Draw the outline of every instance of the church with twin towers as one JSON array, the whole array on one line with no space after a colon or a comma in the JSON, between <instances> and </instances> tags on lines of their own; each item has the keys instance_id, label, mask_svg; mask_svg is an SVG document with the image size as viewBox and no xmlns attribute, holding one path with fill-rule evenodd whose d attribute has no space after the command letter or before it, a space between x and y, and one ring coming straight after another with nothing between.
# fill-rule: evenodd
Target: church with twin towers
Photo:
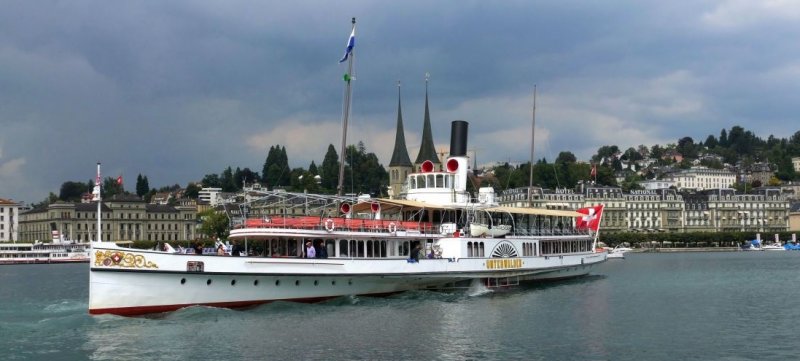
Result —
<instances>
[{"instance_id":1,"label":"church with twin towers","mask_svg":"<svg viewBox=\"0 0 800 361\"><path fill-rule=\"evenodd\" d=\"M419 170L423 162L429 160L434 164L434 169L438 170L442 170L442 164L436 151L432 135L428 96L428 80L426 76L425 94L424 121L422 139L421 145L416 159L412 164L407 148L404 132L402 113L400 88L400 84L398 81L398 99L396 129L396 136L392 156L389 165L390 181L389 198L397 198L401 193L407 177L411 173L415 170Z\"/></svg>"}]
</instances>

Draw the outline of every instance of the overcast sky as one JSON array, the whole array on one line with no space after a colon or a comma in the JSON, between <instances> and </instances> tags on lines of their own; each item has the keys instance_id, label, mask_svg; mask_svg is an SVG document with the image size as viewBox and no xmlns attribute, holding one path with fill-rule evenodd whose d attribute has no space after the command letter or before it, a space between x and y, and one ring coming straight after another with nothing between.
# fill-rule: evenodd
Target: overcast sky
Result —
<instances>
[{"instance_id":1,"label":"overcast sky","mask_svg":"<svg viewBox=\"0 0 800 361\"><path fill-rule=\"evenodd\" d=\"M151 187L186 183L231 166L261 170L270 145L285 145L291 167L307 167L312 160L320 165L328 144L340 144L344 64L339 64L350 29L350 17L356 17L356 71L348 144L361 141L387 165L394 142L398 80L402 82L403 113L410 157L416 159L422 128L425 73L430 73L430 110L437 149L448 148L450 121L460 119L470 122L469 148L477 153L478 163L529 160L533 86L537 85L536 158L554 159L560 151L569 150L585 161L603 145L631 146L674 143L685 135L700 141L738 124L761 136L788 137L800 128L797 116L800 112L800 2L776 0L746 1L314 1L24 1L5 1L0 16L0 198L38 203L65 181L93 180L96 162L102 162L104 176L124 175L127 190L134 190L137 174L148 175Z\"/></svg>"}]
</instances>

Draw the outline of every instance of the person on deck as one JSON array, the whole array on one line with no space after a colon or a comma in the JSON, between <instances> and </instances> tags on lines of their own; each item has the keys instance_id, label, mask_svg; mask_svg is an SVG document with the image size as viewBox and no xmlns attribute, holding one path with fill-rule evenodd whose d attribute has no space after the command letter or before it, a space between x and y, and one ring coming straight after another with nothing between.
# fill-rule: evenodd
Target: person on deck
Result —
<instances>
[{"instance_id":1,"label":"person on deck","mask_svg":"<svg viewBox=\"0 0 800 361\"><path fill-rule=\"evenodd\" d=\"M203 253L203 245L201 242L197 242L194 246L193 248L196 255L202 255Z\"/></svg>"},{"instance_id":2,"label":"person on deck","mask_svg":"<svg viewBox=\"0 0 800 361\"><path fill-rule=\"evenodd\" d=\"M316 252L313 245L311 241L307 241L309 242L306 242L306 258L316 258Z\"/></svg>"},{"instance_id":3,"label":"person on deck","mask_svg":"<svg viewBox=\"0 0 800 361\"><path fill-rule=\"evenodd\" d=\"M318 246L318 250L316 250L316 258L328 258L327 248L324 241L320 241Z\"/></svg>"},{"instance_id":4,"label":"person on deck","mask_svg":"<svg viewBox=\"0 0 800 361\"><path fill-rule=\"evenodd\" d=\"M240 256L240 252L244 252L244 251L243 247L240 246L237 240L234 240L233 242L231 254L233 256Z\"/></svg>"},{"instance_id":5,"label":"person on deck","mask_svg":"<svg viewBox=\"0 0 800 361\"><path fill-rule=\"evenodd\" d=\"M410 255L410 259L412 263L417 263L419 260L421 250L422 252L422 247L419 243L411 250Z\"/></svg>"}]
</instances>

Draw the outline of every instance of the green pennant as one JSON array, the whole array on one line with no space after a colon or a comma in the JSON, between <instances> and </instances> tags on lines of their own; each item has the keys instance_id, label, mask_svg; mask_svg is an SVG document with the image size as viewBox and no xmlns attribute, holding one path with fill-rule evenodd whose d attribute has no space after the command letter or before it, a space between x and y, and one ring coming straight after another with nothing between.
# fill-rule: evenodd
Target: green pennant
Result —
<instances>
[{"instance_id":1,"label":"green pennant","mask_svg":"<svg viewBox=\"0 0 800 361\"><path fill-rule=\"evenodd\" d=\"M351 78L349 74L345 73L343 76L343 80L346 82L350 82Z\"/></svg>"}]
</instances>

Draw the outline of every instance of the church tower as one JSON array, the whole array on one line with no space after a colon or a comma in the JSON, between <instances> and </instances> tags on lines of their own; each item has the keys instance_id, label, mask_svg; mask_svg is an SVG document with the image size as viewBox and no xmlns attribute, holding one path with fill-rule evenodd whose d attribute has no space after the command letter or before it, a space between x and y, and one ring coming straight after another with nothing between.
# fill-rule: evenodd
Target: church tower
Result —
<instances>
[{"instance_id":1,"label":"church tower","mask_svg":"<svg viewBox=\"0 0 800 361\"><path fill-rule=\"evenodd\" d=\"M390 186L389 197L394 199L398 197L401 192L408 174L412 172L414 168L409 156L406 145L404 133L401 106L400 83L398 80L398 102L396 134L394 148L389 166L390 180Z\"/></svg>"},{"instance_id":2,"label":"church tower","mask_svg":"<svg viewBox=\"0 0 800 361\"><path fill-rule=\"evenodd\" d=\"M425 105L424 121L422 141L418 155L414 164L415 169L419 170L424 161L429 160L434 164L434 170L441 170L441 162L438 157L435 147L432 135L428 101L428 90L429 74L426 73L426 82Z\"/></svg>"}]
</instances>

